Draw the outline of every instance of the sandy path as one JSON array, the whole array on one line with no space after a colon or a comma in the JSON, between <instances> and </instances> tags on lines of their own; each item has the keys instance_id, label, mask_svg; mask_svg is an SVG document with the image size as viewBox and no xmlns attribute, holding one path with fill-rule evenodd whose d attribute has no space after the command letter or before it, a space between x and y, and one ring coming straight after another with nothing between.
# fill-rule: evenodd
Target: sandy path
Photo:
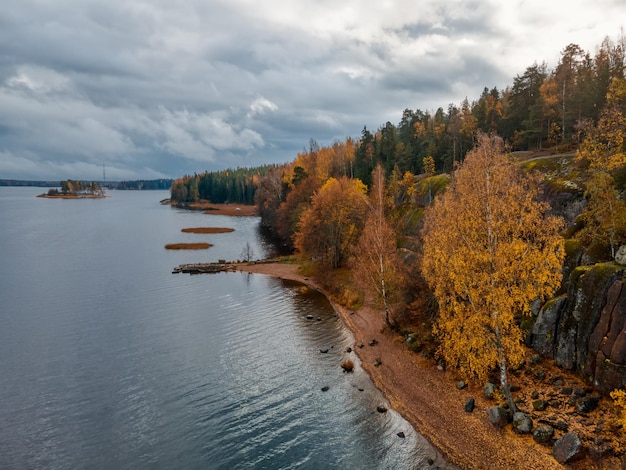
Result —
<instances>
[{"instance_id":1,"label":"sandy path","mask_svg":"<svg viewBox=\"0 0 626 470\"><path fill-rule=\"evenodd\" d=\"M484 399L481 388L471 384L466 390L457 391L453 375L438 370L432 363L409 351L396 335L381 333L384 325L382 314L366 306L355 313L334 304L334 306L346 325L354 334L356 344L365 343L363 348L355 348L364 368L395 409L399 412L452 463L467 469L510 469L515 468L538 469L564 469L551 455L551 448L539 446L530 436L518 437L510 429L498 430L489 424L485 411L492 403ZM324 292L314 280L297 274L297 265L283 264L258 264L254 265L241 265L238 269L248 272L259 273L302 282ZM473 413L464 412L465 402L472 397L476 399L476 407ZM372 347L367 344L373 338L379 342ZM373 364L379 358L383 364L375 368Z\"/></svg>"}]
</instances>

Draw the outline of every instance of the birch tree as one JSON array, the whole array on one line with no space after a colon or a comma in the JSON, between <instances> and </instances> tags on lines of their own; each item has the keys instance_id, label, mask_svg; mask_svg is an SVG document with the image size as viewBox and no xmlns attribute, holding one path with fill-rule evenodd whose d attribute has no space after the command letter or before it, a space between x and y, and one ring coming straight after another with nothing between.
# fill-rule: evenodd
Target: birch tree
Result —
<instances>
[{"instance_id":1,"label":"birch tree","mask_svg":"<svg viewBox=\"0 0 626 470\"><path fill-rule=\"evenodd\" d=\"M354 276L358 283L373 293L376 300L383 309L386 324L393 329L392 309L403 296L403 277L402 261L397 251L395 234L386 217L385 211L388 200L385 189L385 175L380 163L372 174L372 186L368 203L368 211L364 229L354 250L354 264L353 268Z\"/></svg>"},{"instance_id":2,"label":"birch tree","mask_svg":"<svg viewBox=\"0 0 626 470\"><path fill-rule=\"evenodd\" d=\"M557 289L561 281L561 269L564 256L563 241L559 234L562 223L561 219L548 215L548 204L538 201L538 184L505 155L501 138L480 135L477 144L454 174L448 189L426 210L423 231L423 249L422 272L438 302L440 312L433 330L441 341L440 352L449 365L458 367L468 377L483 381L497 364L502 390L512 411L516 409L508 387L507 368L518 366L523 360L522 332L516 321L516 315L531 315L530 304L534 299L544 299Z\"/></svg>"}]
</instances>

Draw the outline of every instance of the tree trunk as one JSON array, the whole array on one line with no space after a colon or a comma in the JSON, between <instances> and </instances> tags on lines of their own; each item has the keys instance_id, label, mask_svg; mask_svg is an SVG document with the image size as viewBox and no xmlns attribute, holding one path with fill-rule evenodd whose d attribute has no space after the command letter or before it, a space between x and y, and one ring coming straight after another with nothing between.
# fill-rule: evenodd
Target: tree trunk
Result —
<instances>
[{"instance_id":1,"label":"tree trunk","mask_svg":"<svg viewBox=\"0 0 626 470\"><path fill-rule=\"evenodd\" d=\"M496 334L498 351L500 374L500 380L502 392L505 398L510 410L511 414L514 414L517 410L516 406L511 393L507 378L507 371L506 360L504 352L502 346L500 333L499 329L496 329Z\"/></svg>"}]
</instances>

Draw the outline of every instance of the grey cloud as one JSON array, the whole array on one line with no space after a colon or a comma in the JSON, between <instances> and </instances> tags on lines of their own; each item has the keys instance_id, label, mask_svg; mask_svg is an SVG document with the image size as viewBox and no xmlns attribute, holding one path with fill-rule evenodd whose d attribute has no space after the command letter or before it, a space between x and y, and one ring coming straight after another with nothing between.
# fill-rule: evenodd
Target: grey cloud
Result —
<instances>
[{"instance_id":1,"label":"grey cloud","mask_svg":"<svg viewBox=\"0 0 626 470\"><path fill-rule=\"evenodd\" d=\"M405 107L427 110L478 97L484 86L503 86L531 63L521 63L514 71L505 56L511 43L521 48L528 29L502 20L520 12L494 0L441 3L398 0L393 6L374 1L314 2L303 4L282 0L270 4L213 0L110 0L41 2L22 0L0 11L0 178L40 177L45 178L97 178L104 160L111 179L172 176L239 165L251 166L290 160L314 138L323 145L348 136L358 137L364 125L374 129L387 121L398 122ZM542 61L546 55L533 50L536 59ZM555 44L552 49L559 50L567 44Z\"/></svg>"}]
</instances>

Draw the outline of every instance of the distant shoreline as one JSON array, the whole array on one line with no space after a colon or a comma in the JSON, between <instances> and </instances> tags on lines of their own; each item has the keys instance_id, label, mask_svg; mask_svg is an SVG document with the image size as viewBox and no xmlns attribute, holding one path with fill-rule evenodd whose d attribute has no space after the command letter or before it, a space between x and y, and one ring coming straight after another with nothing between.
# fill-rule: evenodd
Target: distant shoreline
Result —
<instances>
[{"instance_id":1,"label":"distant shoreline","mask_svg":"<svg viewBox=\"0 0 626 470\"><path fill-rule=\"evenodd\" d=\"M55 195L41 194L37 196L38 198L57 199L100 199L107 198L110 196L104 195L81 195L61 194Z\"/></svg>"}]
</instances>

